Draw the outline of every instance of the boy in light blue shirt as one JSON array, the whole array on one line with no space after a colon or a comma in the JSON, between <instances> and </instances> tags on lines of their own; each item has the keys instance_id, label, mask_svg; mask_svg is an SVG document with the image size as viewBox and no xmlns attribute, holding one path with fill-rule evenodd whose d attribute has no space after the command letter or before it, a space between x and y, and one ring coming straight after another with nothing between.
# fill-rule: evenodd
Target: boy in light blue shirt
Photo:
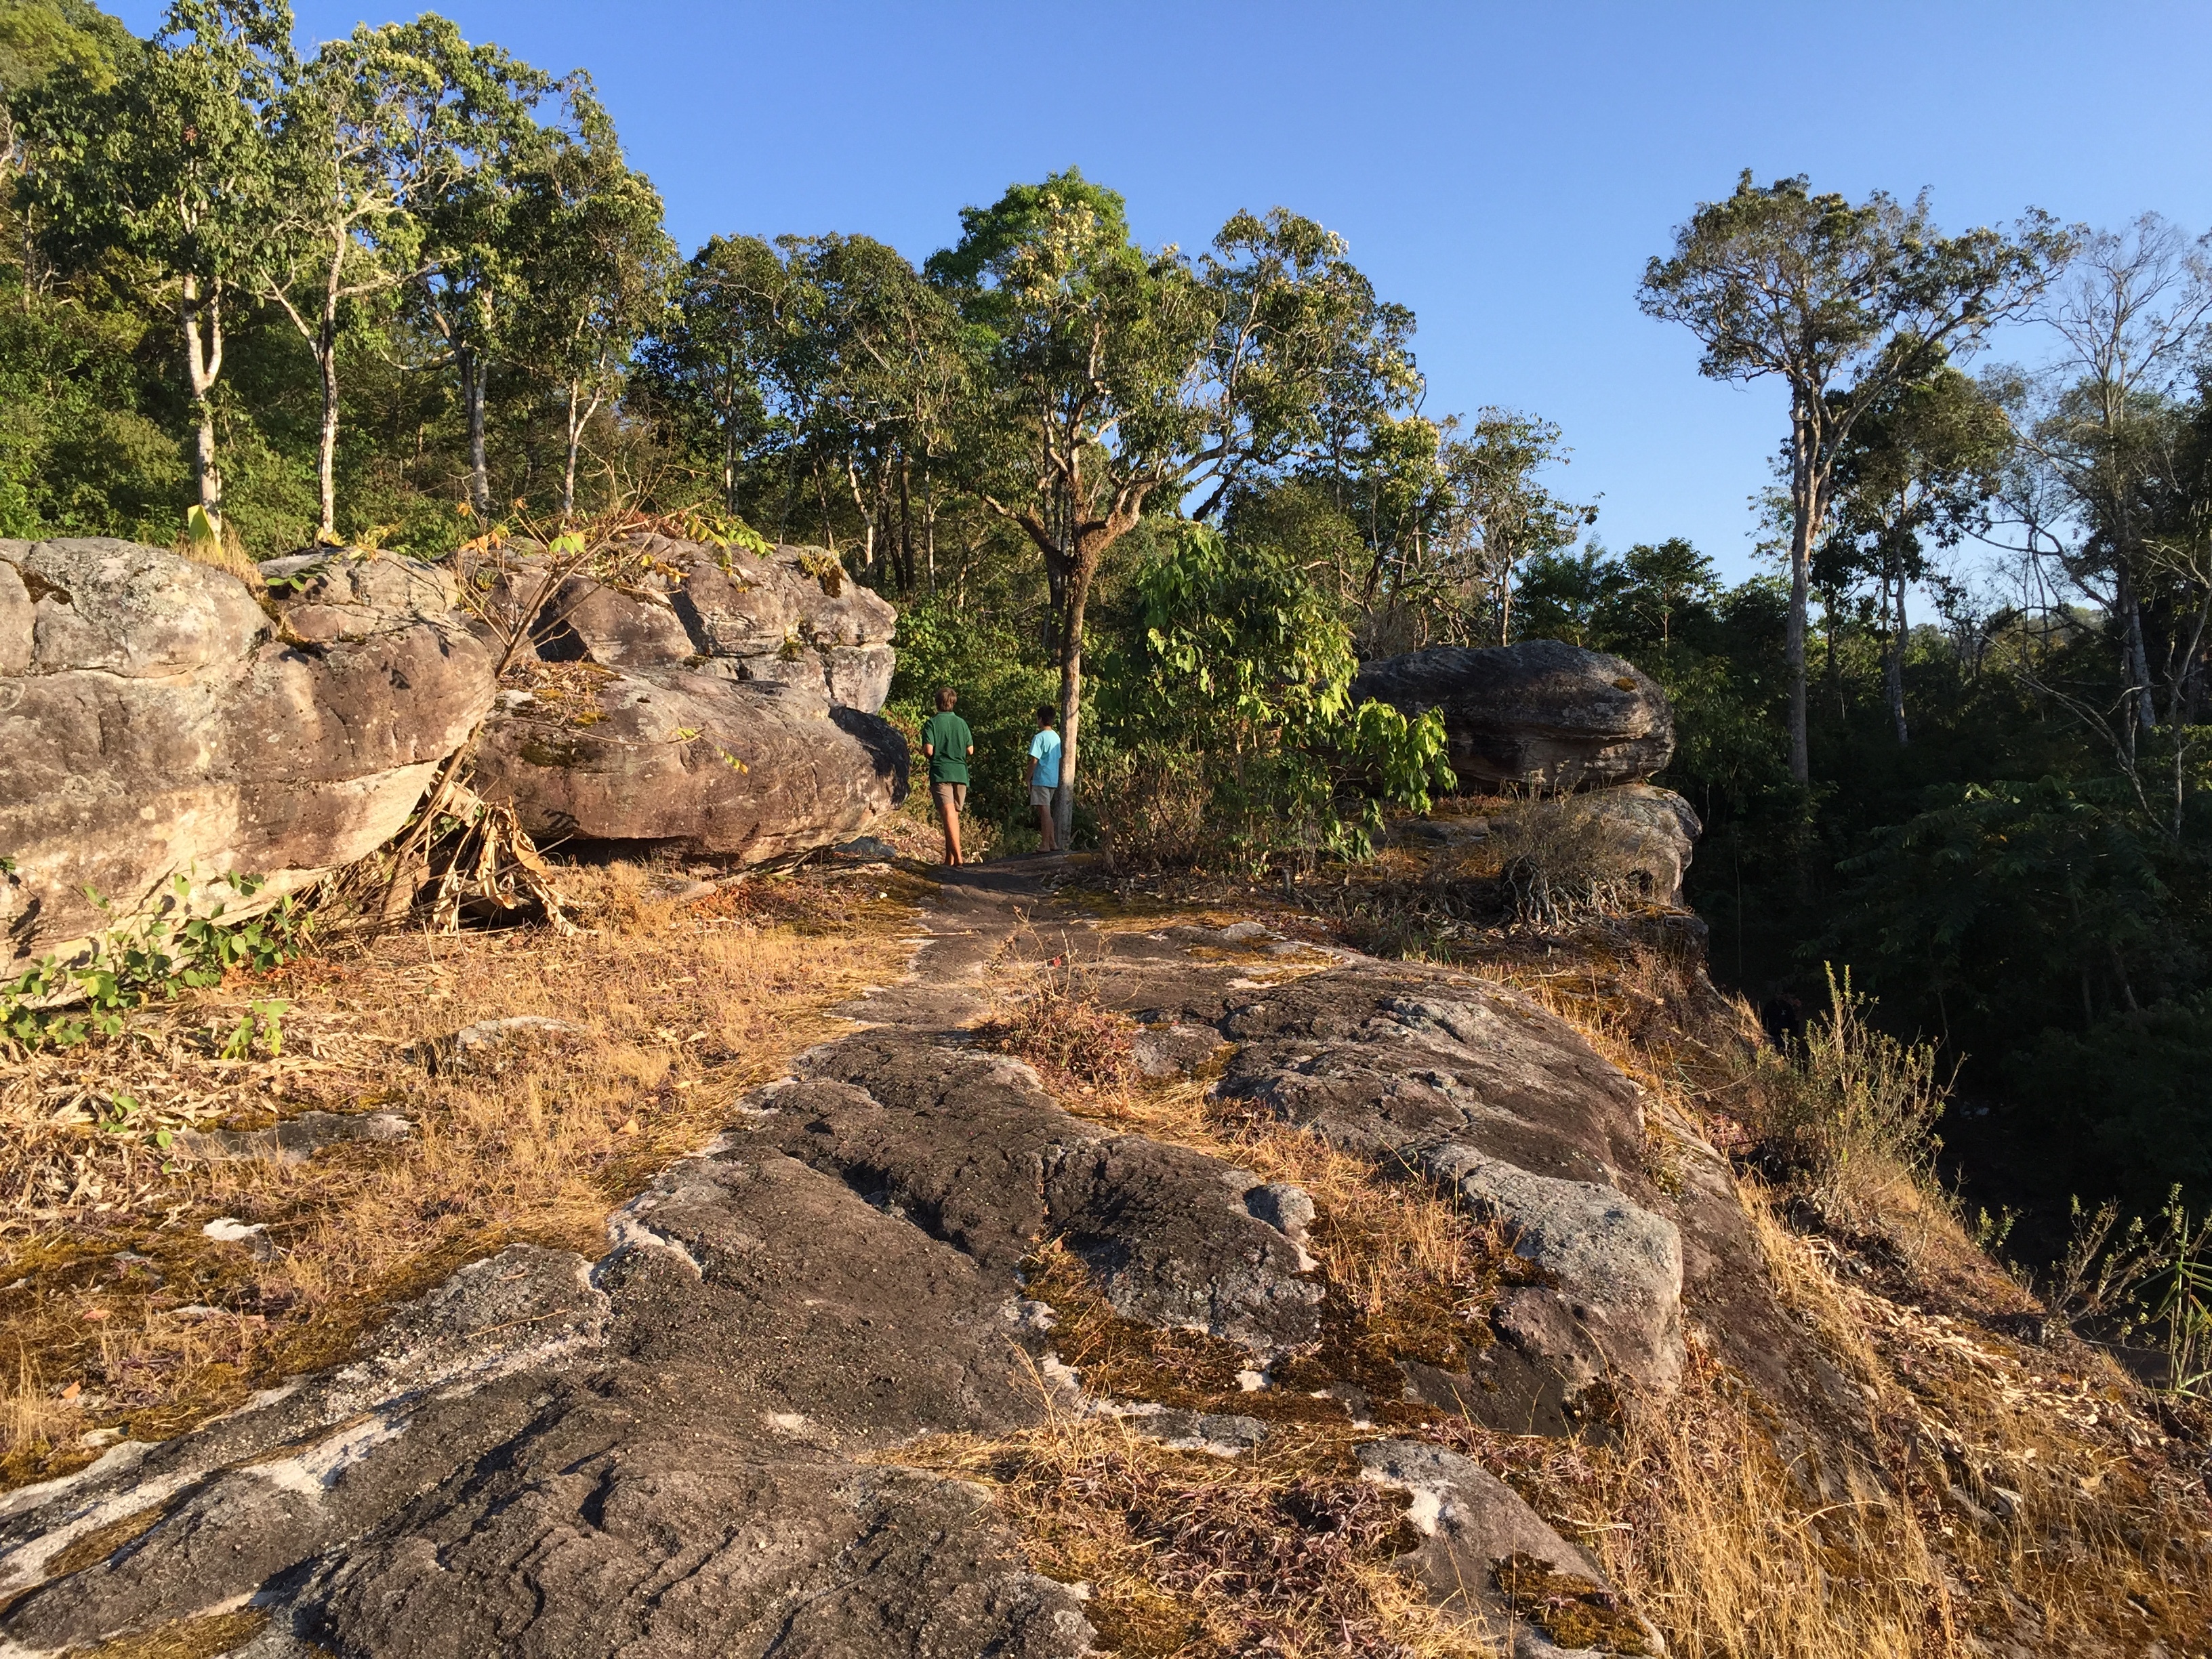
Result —
<instances>
[{"instance_id":1,"label":"boy in light blue shirt","mask_svg":"<svg viewBox=\"0 0 2212 1659\"><path fill-rule=\"evenodd\" d=\"M1053 725L1057 713L1051 705L1039 705L1034 713L1037 729L1030 744L1030 801L1037 816L1041 853L1050 854L1057 851L1053 810L1054 796L1059 783L1062 741Z\"/></svg>"}]
</instances>

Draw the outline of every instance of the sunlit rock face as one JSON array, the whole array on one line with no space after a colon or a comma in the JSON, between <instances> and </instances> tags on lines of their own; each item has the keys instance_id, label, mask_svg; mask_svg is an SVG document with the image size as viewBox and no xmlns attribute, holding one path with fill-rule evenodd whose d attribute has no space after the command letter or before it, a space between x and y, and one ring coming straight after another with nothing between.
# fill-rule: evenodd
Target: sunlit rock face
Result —
<instances>
[{"instance_id":1,"label":"sunlit rock face","mask_svg":"<svg viewBox=\"0 0 2212 1659\"><path fill-rule=\"evenodd\" d=\"M1674 724L1668 701L1655 682L1624 659L1553 641L1532 641L1483 649L1441 646L1367 664L1352 684L1355 700L1379 699L1413 718L1434 708L1441 712L1448 735L1449 761L1463 788L1494 790L1507 786L1577 789L1642 781L1663 769L1674 750Z\"/></svg>"}]
</instances>

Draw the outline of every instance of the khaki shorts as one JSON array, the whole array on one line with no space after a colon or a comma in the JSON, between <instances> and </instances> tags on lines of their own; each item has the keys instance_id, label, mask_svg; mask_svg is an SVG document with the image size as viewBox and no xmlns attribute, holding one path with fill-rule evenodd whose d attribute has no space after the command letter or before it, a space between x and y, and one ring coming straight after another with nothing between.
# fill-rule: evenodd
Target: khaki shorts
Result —
<instances>
[{"instance_id":1,"label":"khaki shorts","mask_svg":"<svg viewBox=\"0 0 2212 1659\"><path fill-rule=\"evenodd\" d=\"M1033 807L1046 807L1053 804L1055 789L1051 786L1030 785L1029 792L1030 805Z\"/></svg>"},{"instance_id":2,"label":"khaki shorts","mask_svg":"<svg viewBox=\"0 0 2212 1659\"><path fill-rule=\"evenodd\" d=\"M963 810L969 785L959 782L934 782L931 785L932 793L941 814L957 813Z\"/></svg>"}]
</instances>

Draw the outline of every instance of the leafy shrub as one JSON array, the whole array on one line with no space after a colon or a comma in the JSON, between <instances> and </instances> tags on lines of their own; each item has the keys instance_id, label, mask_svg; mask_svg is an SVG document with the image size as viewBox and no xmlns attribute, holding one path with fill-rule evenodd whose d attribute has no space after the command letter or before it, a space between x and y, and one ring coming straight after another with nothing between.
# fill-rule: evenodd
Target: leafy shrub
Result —
<instances>
[{"instance_id":1,"label":"leafy shrub","mask_svg":"<svg viewBox=\"0 0 2212 1659\"><path fill-rule=\"evenodd\" d=\"M2212 993L2100 1020L2087 1032L2045 1030L2033 1048L2014 1054L2008 1068L2012 1086L2042 1133L2073 1152L2074 1178L2092 1190L2120 1190L2136 1206L2148 1207L2172 1182L2194 1195L2212 1193Z\"/></svg>"},{"instance_id":2,"label":"leafy shrub","mask_svg":"<svg viewBox=\"0 0 2212 1659\"><path fill-rule=\"evenodd\" d=\"M179 988L216 986L234 968L258 972L280 964L300 952L309 930L309 917L288 895L252 918L226 923L222 902L208 911L194 913L189 878L179 874L160 911L95 936L82 956L66 963L47 956L12 981L0 981L0 1042L23 1051L67 1047L119 1036L132 1010L173 996ZM258 1040L272 1054L279 1051L281 1003L256 1003L246 1032L247 1048ZM222 884L237 898L249 898L265 884L263 878L233 874Z\"/></svg>"},{"instance_id":3,"label":"leafy shrub","mask_svg":"<svg viewBox=\"0 0 2212 1659\"><path fill-rule=\"evenodd\" d=\"M976 614L961 611L946 599L917 604L899 617L896 672L884 714L912 733L933 713L933 695L940 685L951 684L958 695L957 710L975 735L968 817L1002 828L1027 822L1028 747L1035 731L1033 711L1039 704L1058 702L1058 672L1042 662L1010 627ZM915 750L915 784L927 799L926 764ZM1086 737L1083 744L1085 766L1093 750Z\"/></svg>"},{"instance_id":4,"label":"leafy shrub","mask_svg":"<svg viewBox=\"0 0 2212 1659\"><path fill-rule=\"evenodd\" d=\"M1347 625L1298 563L1276 549L1229 540L1201 524L1177 522L1161 552L1135 571L1119 629L1121 644L1103 657L1101 732L1116 752L1095 759L1092 776L1105 778L1098 811L1116 862L1151 866L1200 865L1247 871L1365 855L1382 799L1425 811L1435 789L1453 787L1441 717L1433 712L1412 720L1382 702L1352 703L1349 688L1358 665Z\"/></svg>"}]
</instances>

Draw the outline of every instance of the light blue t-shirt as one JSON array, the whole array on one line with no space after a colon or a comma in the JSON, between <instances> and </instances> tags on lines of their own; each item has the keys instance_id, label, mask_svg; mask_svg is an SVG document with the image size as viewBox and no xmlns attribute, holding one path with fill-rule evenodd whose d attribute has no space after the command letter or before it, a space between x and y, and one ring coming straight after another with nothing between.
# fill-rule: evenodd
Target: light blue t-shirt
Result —
<instances>
[{"instance_id":1,"label":"light blue t-shirt","mask_svg":"<svg viewBox=\"0 0 2212 1659\"><path fill-rule=\"evenodd\" d=\"M1059 785L1060 757L1062 747L1061 738L1056 731L1048 728L1036 732L1030 746L1029 754L1036 763L1033 776L1034 786L1056 788Z\"/></svg>"}]
</instances>

